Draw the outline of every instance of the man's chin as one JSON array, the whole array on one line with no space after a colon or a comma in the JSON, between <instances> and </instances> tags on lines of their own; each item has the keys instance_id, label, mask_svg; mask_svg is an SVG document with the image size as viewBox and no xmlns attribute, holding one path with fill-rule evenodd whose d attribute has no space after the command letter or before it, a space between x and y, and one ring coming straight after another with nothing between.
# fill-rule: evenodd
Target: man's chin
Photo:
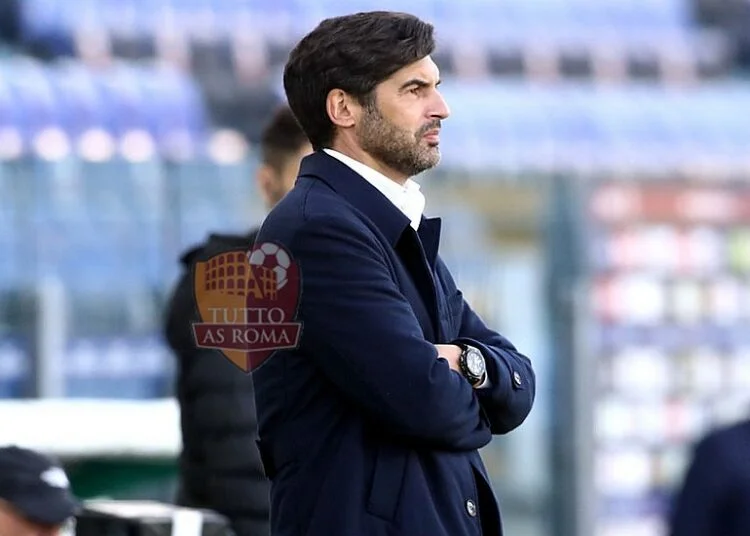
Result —
<instances>
[{"instance_id":1,"label":"man's chin","mask_svg":"<svg viewBox=\"0 0 750 536\"><path fill-rule=\"evenodd\" d=\"M425 163L429 165L428 169L434 167L440 163L441 157L441 153L439 148L437 144L430 147L425 159Z\"/></svg>"},{"instance_id":2,"label":"man's chin","mask_svg":"<svg viewBox=\"0 0 750 536\"><path fill-rule=\"evenodd\" d=\"M441 158L439 151L437 154L428 159L423 160L418 167L419 171L414 175L420 174L431 169L436 167L439 163Z\"/></svg>"}]
</instances>

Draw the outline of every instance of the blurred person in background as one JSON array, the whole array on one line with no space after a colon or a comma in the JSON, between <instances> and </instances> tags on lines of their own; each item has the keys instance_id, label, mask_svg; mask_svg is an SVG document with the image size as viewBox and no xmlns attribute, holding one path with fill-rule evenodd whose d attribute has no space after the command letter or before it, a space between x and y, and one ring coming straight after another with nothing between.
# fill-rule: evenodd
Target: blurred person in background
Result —
<instances>
[{"instance_id":1,"label":"blurred person in background","mask_svg":"<svg viewBox=\"0 0 750 536\"><path fill-rule=\"evenodd\" d=\"M61 536L69 530L68 526L78 509L78 502L72 494L67 476L62 467L50 458L34 451L16 446L0 447L0 536Z\"/></svg>"},{"instance_id":2,"label":"blurred person in background","mask_svg":"<svg viewBox=\"0 0 750 536\"><path fill-rule=\"evenodd\" d=\"M192 266L199 259L239 248L251 249L257 233L255 229L243 235L211 235L206 242L186 252L181 258L184 271L168 304L165 330L166 338L178 360L176 388L178 401L180 405L183 448L180 457L179 491L176 503L182 506L211 509L224 515L229 519L237 536L256 536L268 534L269 489L255 441L257 436L254 394L251 377L215 351L196 347L191 325L199 320L193 292ZM274 206L294 184L302 157L312 151L307 138L289 109L283 106L274 115L263 131L261 145L261 162L256 174L257 185L268 209Z\"/></svg>"},{"instance_id":3,"label":"blurred person in background","mask_svg":"<svg viewBox=\"0 0 750 536\"><path fill-rule=\"evenodd\" d=\"M275 242L284 246L299 267L301 284L297 320L304 326L298 348L277 351L253 371L263 461L271 481L271 527L273 536L313 536L501 536L500 510L478 449L487 445L495 434L505 434L518 427L530 412L535 394L535 376L530 362L506 338L488 328L465 300L438 254L441 219L423 217L425 199L413 177L439 163L439 130L450 111L438 89L440 74L431 56L435 47L432 26L409 14L373 12L326 19L294 48L283 72L287 100L316 151L302 160L296 185L268 215L255 243Z\"/></svg>"},{"instance_id":4,"label":"blurred person in background","mask_svg":"<svg viewBox=\"0 0 750 536\"><path fill-rule=\"evenodd\" d=\"M698 442L681 488L678 492L672 513L670 536L750 536L750 420L713 431Z\"/></svg>"}]
</instances>

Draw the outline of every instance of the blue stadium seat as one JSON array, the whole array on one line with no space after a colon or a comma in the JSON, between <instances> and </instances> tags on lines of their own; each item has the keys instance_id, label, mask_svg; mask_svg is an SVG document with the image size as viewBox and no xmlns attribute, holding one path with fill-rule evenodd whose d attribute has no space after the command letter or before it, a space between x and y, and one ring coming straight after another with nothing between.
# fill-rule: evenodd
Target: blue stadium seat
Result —
<instances>
[{"instance_id":1,"label":"blue stadium seat","mask_svg":"<svg viewBox=\"0 0 750 536\"><path fill-rule=\"evenodd\" d=\"M164 23L164 19L154 15L160 12L160 4L164 5L165 1L146 2L142 0L96 0L102 4L102 16L106 27L110 29L110 33L114 35L125 35L136 38L141 37L154 36Z\"/></svg>"},{"instance_id":2,"label":"blue stadium seat","mask_svg":"<svg viewBox=\"0 0 750 536\"><path fill-rule=\"evenodd\" d=\"M551 137L554 148L554 157L556 162L567 169L584 162L589 164L597 160L597 153L606 142L605 132L597 122L585 105L571 102L568 106L559 107L549 112Z\"/></svg>"},{"instance_id":3,"label":"blue stadium seat","mask_svg":"<svg viewBox=\"0 0 750 536\"><path fill-rule=\"evenodd\" d=\"M737 109L746 109L750 104L750 96L746 95L736 99L732 98L726 98L721 101L722 105L718 112L716 121L721 124L716 134L722 151L729 160L740 166L747 162L747 149L750 145L750 124L743 115L737 113Z\"/></svg>"},{"instance_id":4,"label":"blue stadium seat","mask_svg":"<svg viewBox=\"0 0 750 536\"><path fill-rule=\"evenodd\" d=\"M176 165L168 177L169 190L174 193L177 200L177 219L179 226L177 242L182 250L204 240L209 232L243 233L261 220L263 214L259 212L258 196L253 175L253 168L249 162L229 165L220 165L206 158Z\"/></svg>"},{"instance_id":5,"label":"blue stadium seat","mask_svg":"<svg viewBox=\"0 0 750 536\"><path fill-rule=\"evenodd\" d=\"M98 129L106 130L108 113L101 95L100 89L95 82L93 72L79 64L71 62L50 71L50 76L53 89L55 93L63 130L76 139L87 130Z\"/></svg>"},{"instance_id":6,"label":"blue stadium seat","mask_svg":"<svg viewBox=\"0 0 750 536\"><path fill-rule=\"evenodd\" d=\"M142 94L142 89L139 85L138 79L132 67L122 64L118 64L95 76L95 82L100 90L105 108L108 112L107 117L107 130L118 138L131 131L142 131L149 132L149 124L146 113L146 96Z\"/></svg>"},{"instance_id":7,"label":"blue stadium seat","mask_svg":"<svg viewBox=\"0 0 750 536\"><path fill-rule=\"evenodd\" d=\"M47 161L41 158L30 155L23 164L24 171L27 175L27 199L34 204L27 207L29 216L35 222L51 222L55 224L67 221L83 219L86 214L87 208L85 202L85 191L82 178L76 171L74 163L69 159L58 161Z\"/></svg>"},{"instance_id":8,"label":"blue stadium seat","mask_svg":"<svg viewBox=\"0 0 750 536\"><path fill-rule=\"evenodd\" d=\"M679 167L681 159L691 158L702 151L741 163L742 147L746 147L750 126L736 110L750 100L750 91L738 84L721 84L680 92L671 92L657 86L641 85L604 89L588 86L559 86L552 89L536 89L513 83L490 82L459 85L453 80L446 80L442 92L454 112L444 125L441 148L444 167L462 169L499 169L510 171L523 167L536 167L535 154L542 163L549 155L548 149L552 145L557 162L573 164L582 157L592 158L601 165L634 164L647 167L661 163Z\"/></svg>"},{"instance_id":9,"label":"blue stadium seat","mask_svg":"<svg viewBox=\"0 0 750 536\"><path fill-rule=\"evenodd\" d=\"M66 393L69 398L146 399L159 398L169 395L172 382L172 360L157 336L135 337L118 336L114 337L99 336L74 339L70 341L66 357Z\"/></svg>"},{"instance_id":10,"label":"blue stadium seat","mask_svg":"<svg viewBox=\"0 0 750 536\"><path fill-rule=\"evenodd\" d=\"M75 163L76 174L79 178L82 196L85 200L85 210L93 221L138 221L155 225L161 223L167 208L160 162L154 158L141 162L130 162L118 154L108 160L100 162L90 162L78 159Z\"/></svg>"},{"instance_id":11,"label":"blue stadium seat","mask_svg":"<svg viewBox=\"0 0 750 536\"><path fill-rule=\"evenodd\" d=\"M680 128L682 140L690 151L687 156L692 156L701 152L714 153L718 148L717 130L724 128L710 100L706 94L700 94L693 99L687 100L676 100L673 105L680 111Z\"/></svg>"},{"instance_id":12,"label":"blue stadium seat","mask_svg":"<svg viewBox=\"0 0 750 536\"><path fill-rule=\"evenodd\" d=\"M21 33L23 42L27 44L43 44L53 55L72 55L74 51L73 29L84 13L84 7L91 2L81 2L77 4L75 9L71 9L69 3L63 0L22 0L20 4L21 8Z\"/></svg>"},{"instance_id":13,"label":"blue stadium seat","mask_svg":"<svg viewBox=\"0 0 750 536\"><path fill-rule=\"evenodd\" d=\"M109 282L98 287L68 286L68 337L64 356L67 394L72 397L101 396L107 398L149 398L157 396L165 396L171 374L171 361L165 353L160 333L162 314L158 289L143 285L124 276L119 282ZM120 262L132 259L121 258Z\"/></svg>"},{"instance_id":14,"label":"blue stadium seat","mask_svg":"<svg viewBox=\"0 0 750 536\"><path fill-rule=\"evenodd\" d=\"M55 0L26 0L23 18L24 32L28 43L44 43L56 54L69 55L73 50L73 34L82 30L104 31L115 37L152 38L169 27L188 36L212 30L216 37L226 37L228 33L250 32L272 42L290 44L316 26L323 18L359 11L379 9L408 11L436 23L442 45L459 44L498 46L503 43L559 45L577 43L591 44L614 37L623 40L676 39L695 34L685 0L506 0L468 0L464 2L445 0L413 0L405 5L397 0L369 0L318 2L299 0L272 1L268 0L162 0L148 3L143 0L88 0L73 4Z\"/></svg>"},{"instance_id":15,"label":"blue stadium seat","mask_svg":"<svg viewBox=\"0 0 750 536\"><path fill-rule=\"evenodd\" d=\"M0 68L0 78L6 78L7 87L12 94L13 103L17 110L12 116L14 121L18 121L18 128L26 144L31 144L36 136L45 129L59 127L60 123L59 105L46 70L41 64L33 60L25 59L4 62Z\"/></svg>"},{"instance_id":16,"label":"blue stadium seat","mask_svg":"<svg viewBox=\"0 0 750 536\"><path fill-rule=\"evenodd\" d=\"M30 275L31 283L43 276L55 276L60 278L67 284L73 285L78 280L91 281L92 269L101 260L85 247L90 241L93 234L92 228L86 221L62 220L60 221L40 221L35 223L33 234L26 239L23 243L33 250L34 266Z\"/></svg>"},{"instance_id":17,"label":"blue stadium seat","mask_svg":"<svg viewBox=\"0 0 750 536\"><path fill-rule=\"evenodd\" d=\"M225 27L230 31L247 31L246 26L241 26L245 20L252 21L253 31L257 34L261 34L272 42L287 43L299 36L297 30L300 24L297 14L297 0L247 0L241 1L211 0L212 9L218 21L222 21L220 27Z\"/></svg>"},{"instance_id":18,"label":"blue stadium seat","mask_svg":"<svg viewBox=\"0 0 750 536\"><path fill-rule=\"evenodd\" d=\"M10 81L11 75L4 66L0 66L0 129L6 130L13 130L18 131L22 120L21 117L22 111L16 100L16 96Z\"/></svg>"},{"instance_id":19,"label":"blue stadium seat","mask_svg":"<svg viewBox=\"0 0 750 536\"><path fill-rule=\"evenodd\" d=\"M63 191L53 177L41 178L39 190L53 195L38 195L38 216L23 243L34 249L38 273L58 274L73 288L120 284L133 280L141 282L146 279L152 283L161 281L163 222L159 215L152 215L152 219L138 217L139 212L154 210L126 185L131 184L129 175L106 175L91 173L84 182L76 184L77 192L68 187L67 194L77 194L77 204L65 204L65 196L54 196ZM109 198L109 193L115 194L115 199Z\"/></svg>"},{"instance_id":20,"label":"blue stadium seat","mask_svg":"<svg viewBox=\"0 0 750 536\"><path fill-rule=\"evenodd\" d=\"M135 71L136 82L142 94L147 97L142 101L147 123L161 149L167 153L174 149L174 144L179 141L186 141L195 153L205 142L208 126L202 95L194 80L174 70L165 68L157 70L143 69Z\"/></svg>"},{"instance_id":21,"label":"blue stadium seat","mask_svg":"<svg viewBox=\"0 0 750 536\"><path fill-rule=\"evenodd\" d=\"M634 33L641 32L653 35L663 35L668 32L680 33L690 28L689 3L682 0L639 0L633 1L600 2L602 6L606 6L617 25L627 31Z\"/></svg>"}]
</instances>

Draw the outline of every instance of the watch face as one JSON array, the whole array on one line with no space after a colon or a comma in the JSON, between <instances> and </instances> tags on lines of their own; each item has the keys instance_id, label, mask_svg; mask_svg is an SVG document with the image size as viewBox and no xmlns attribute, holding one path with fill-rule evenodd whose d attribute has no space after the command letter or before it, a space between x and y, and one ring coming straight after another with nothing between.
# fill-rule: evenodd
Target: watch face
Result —
<instances>
[{"instance_id":1,"label":"watch face","mask_svg":"<svg viewBox=\"0 0 750 536\"><path fill-rule=\"evenodd\" d=\"M468 370L472 375L479 376L483 375L485 372L485 362L483 356L478 351L474 350L468 350L466 357L466 366Z\"/></svg>"}]
</instances>

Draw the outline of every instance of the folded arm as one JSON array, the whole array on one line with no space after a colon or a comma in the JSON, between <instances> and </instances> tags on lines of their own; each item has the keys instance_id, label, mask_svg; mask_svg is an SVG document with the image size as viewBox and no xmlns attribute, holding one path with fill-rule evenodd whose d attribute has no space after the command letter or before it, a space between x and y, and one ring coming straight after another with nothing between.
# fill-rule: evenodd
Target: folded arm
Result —
<instances>
[{"instance_id":1,"label":"folded arm","mask_svg":"<svg viewBox=\"0 0 750 536\"><path fill-rule=\"evenodd\" d=\"M299 263L303 285L300 312L304 327L302 345L327 377L355 404L394 435L427 443L434 447L456 450L473 450L487 444L491 438L489 427L480 417L479 401L469 384L442 359L438 359L437 348L425 339L412 309L395 284L379 243L365 230L333 216L308 222L295 238L291 253Z\"/></svg>"},{"instance_id":2,"label":"folded arm","mask_svg":"<svg viewBox=\"0 0 750 536\"><path fill-rule=\"evenodd\" d=\"M535 396L535 376L530 360L519 352L505 337L487 327L483 321L462 297L461 325L458 339L453 343L465 343L480 350L485 358L487 367L487 387L476 389L484 415L488 420L493 434L503 434L513 430L523 422L531 411Z\"/></svg>"}]
</instances>

